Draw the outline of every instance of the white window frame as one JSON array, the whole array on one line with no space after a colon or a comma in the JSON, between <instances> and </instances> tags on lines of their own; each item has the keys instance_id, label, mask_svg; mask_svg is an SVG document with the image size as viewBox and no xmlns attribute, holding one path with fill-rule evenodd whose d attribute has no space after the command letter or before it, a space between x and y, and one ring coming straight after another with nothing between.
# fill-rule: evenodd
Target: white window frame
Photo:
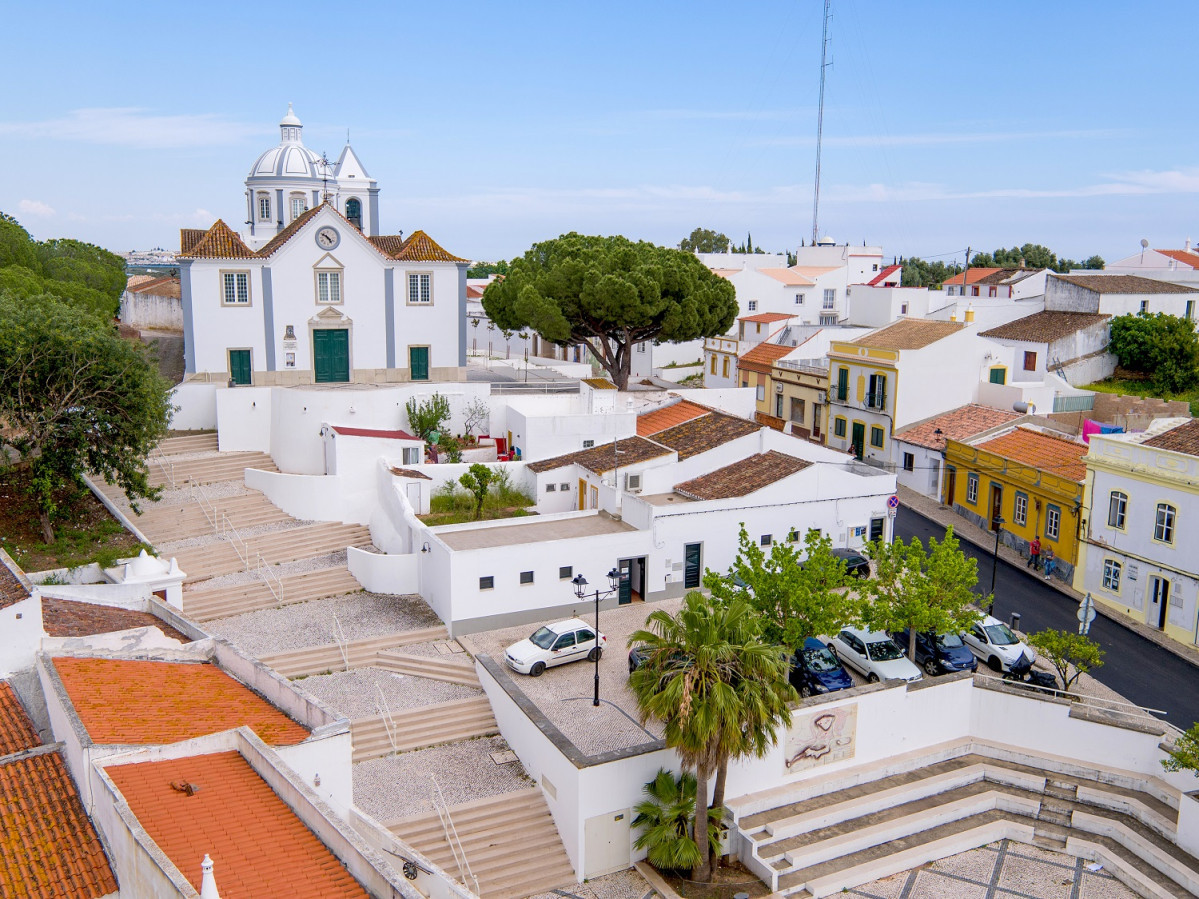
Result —
<instances>
[{"instance_id":1,"label":"white window frame","mask_svg":"<svg viewBox=\"0 0 1199 899\"><path fill-rule=\"evenodd\" d=\"M245 308L252 304L250 271L246 270L221 270L220 274L221 306Z\"/></svg>"},{"instance_id":2,"label":"white window frame","mask_svg":"<svg viewBox=\"0 0 1199 899\"><path fill-rule=\"evenodd\" d=\"M1120 581L1122 573L1122 566L1119 561L1112 559L1104 559L1102 581L1103 588L1112 592L1118 593L1120 589Z\"/></svg>"},{"instance_id":3,"label":"white window frame","mask_svg":"<svg viewBox=\"0 0 1199 899\"><path fill-rule=\"evenodd\" d=\"M748 311L753 312L757 311L757 300L749 300L747 306L748 304Z\"/></svg>"},{"instance_id":4,"label":"white window frame","mask_svg":"<svg viewBox=\"0 0 1199 899\"><path fill-rule=\"evenodd\" d=\"M1154 540L1172 546L1177 520L1177 508L1169 503L1162 502L1157 504L1155 513Z\"/></svg>"},{"instance_id":5,"label":"white window frame","mask_svg":"<svg viewBox=\"0 0 1199 899\"><path fill-rule=\"evenodd\" d=\"M977 473L967 473L966 497L967 502L972 505L976 505L977 503L980 478Z\"/></svg>"},{"instance_id":6,"label":"white window frame","mask_svg":"<svg viewBox=\"0 0 1199 899\"><path fill-rule=\"evenodd\" d=\"M323 268L314 270L315 284L315 301L320 306L339 305L344 302L344 284L342 276L343 270L338 268Z\"/></svg>"},{"instance_id":7,"label":"white window frame","mask_svg":"<svg viewBox=\"0 0 1199 899\"><path fill-rule=\"evenodd\" d=\"M1028 505L1028 498L1027 494L1017 491L1014 497L1013 515L1015 524L1022 526L1027 525Z\"/></svg>"},{"instance_id":8,"label":"white window frame","mask_svg":"<svg viewBox=\"0 0 1199 899\"><path fill-rule=\"evenodd\" d=\"M1107 522L1108 526L1115 529L1124 530L1126 526L1128 495L1122 491L1112 490L1109 495L1109 506Z\"/></svg>"},{"instance_id":9,"label":"white window frame","mask_svg":"<svg viewBox=\"0 0 1199 899\"><path fill-rule=\"evenodd\" d=\"M259 192L257 195L257 217L259 222L268 222L272 221L271 210L271 200L269 192Z\"/></svg>"},{"instance_id":10,"label":"white window frame","mask_svg":"<svg viewBox=\"0 0 1199 899\"><path fill-rule=\"evenodd\" d=\"M756 401L761 402L765 400L765 385L760 383L756 387Z\"/></svg>"},{"instance_id":11,"label":"white window frame","mask_svg":"<svg viewBox=\"0 0 1199 899\"><path fill-rule=\"evenodd\" d=\"M303 194L297 193L292 193L289 197L290 221L293 221L308 211L307 199Z\"/></svg>"},{"instance_id":12,"label":"white window frame","mask_svg":"<svg viewBox=\"0 0 1199 899\"><path fill-rule=\"evenodd\" d=\"M804 293L796 293L795 296L795 305L804 305L805 295Z\"/></svg>"},{"instance_id":13,"label":"white window frame","mask_svg":"<svg viewBox=\"0 0 1199 899\"><path fill-rule=\"evenodd\" d=\"M827 288L823 290L822 310L836 310L836 288Z\"/></svg>"},{"instance_id":14,"label":"white window frame","mask_svg":"<svg viewBox=\"0 0 1199 899\"><path fill-rule=\"evenodd\" d=\"M1046 509L1045 532L1046 537L1055 541L1060 538L1061 515L1062 516L1060 507L1052 504L1047 504Z\"/></svg>"},{"instance_id":15,"label":"white window frame","mask_svg":"<svg viewBox=\"0 0 1199 899\"><path fill-rule=\"evenodd\" d=\"M402 450L402 461L404 465L412 465L421 463L421 452L419 447L404 447Z\"/></svg>"},{"instance_id":16,"label":"white window frame","mask_svg":"<svg viewBox=\"0 0 1199 899\"><path fill-rule=\"evenodd\" d=\"M407 305L429 306L433 304L433 281L431 272L407 272L406 279Z\"/></svg>"}]
</instances>

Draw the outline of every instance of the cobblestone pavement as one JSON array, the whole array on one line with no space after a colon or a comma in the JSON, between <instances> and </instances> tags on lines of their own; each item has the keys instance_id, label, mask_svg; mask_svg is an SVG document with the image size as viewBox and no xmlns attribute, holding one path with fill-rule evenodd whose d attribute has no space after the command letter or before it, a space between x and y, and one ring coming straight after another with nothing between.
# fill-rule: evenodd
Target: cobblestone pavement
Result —
<instances>
[{"instance_id":1,"label":"cobblestone pavement","mask_svg":"<svg viewBox=\"0 0 1199 899\"><path fill-rule=\"evenodd\" d=\"M860 886L843 894L861 899L1013 899L1135 899L1137 894L1104 870L1090 871L1086 860L1020 843L1004 840Z\"/></svg>"},{"instance_id":2,"label":"cobblestone pavement","mask_svg":"<svg viewBox=\"0 0 1199 899\"><path fill-rule=\"evenodd\" d=\"M657 895L652 887L634 867L596 878L590 878L586 882L562 889L529 897L529 899L645 899L652 894Z\"/></svg>"}]
</instances>

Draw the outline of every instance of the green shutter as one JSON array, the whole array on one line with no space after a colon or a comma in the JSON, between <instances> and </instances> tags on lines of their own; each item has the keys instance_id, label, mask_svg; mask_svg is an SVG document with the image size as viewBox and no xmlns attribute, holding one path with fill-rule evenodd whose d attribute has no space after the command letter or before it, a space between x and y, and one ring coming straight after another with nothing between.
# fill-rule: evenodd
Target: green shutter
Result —
<instances>
[{"instance_id":1,"label":"green shutter","mask_svg":"<svg viewBox=\"0 0 1199 899\"><path fill-rule=\"evenodd\" d=\"M1005 384L1006 378L1006 369L1000 367L990 368L990 383L997 384Z\"/></svg>"}]
</instances>

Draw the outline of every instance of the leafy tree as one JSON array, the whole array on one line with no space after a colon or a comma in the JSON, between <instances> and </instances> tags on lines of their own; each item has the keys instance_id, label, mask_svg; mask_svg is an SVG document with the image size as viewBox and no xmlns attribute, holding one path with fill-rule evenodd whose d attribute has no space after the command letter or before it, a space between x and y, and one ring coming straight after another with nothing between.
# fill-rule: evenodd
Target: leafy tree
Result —
<instances>
[{"instance_id":1,"label":"leafy tree","mask_svg":"<svg viewBox=\"0 0 1199 899\"><path fill-rule=\"evenodd\" d=\"M71 281L81 283L118 301L127 284L124 260L119 256L92 244L70 239L55 239L38 243L37 254L43 274L48 278L60 281Z\"/></svg>"},{"instance_id":2,"label":"leafy tree","mask_svg":"<svg viewBox=\"0 0 1199 899\"><path fill-rule=\"evenodd\" d=\"M1111 320L1109 349L1118 357L1121 366L1132 371L1148 374L1156 388L1165 393L1184 392L1199 383L1199 339L1191 322L1186 319L1158 312L1119 316Z\"/></svg>"},{"instance_id":3,"label":"leafy tree","mask_svg":"<svg viewBox=\"0 0 1199 899\"><path fill-rule=\"evenodd\" d=\"M12 265L19 265L31 270L40 271L35 242L29 233L11 216L0 212L0 269Z\"/></svg>"},{"instance_id":4,"label":"leafy tree","mask_svg":"<svg viewBox=\"0 0 1199 899\"><path fill-rule=\"evenodd\" d=\"M1062 273L1077 269L1102 269L1105 265L1103 258L1096 255L1090 257L1081 264L1071 259L1057 257L1055 253L1043 245L1027 243L1021 246L1008 249L999 248L991 253L976 253L971 260L971 267L993 267L1008 268L1023 267L1039 269L1045 268Z\"/></svg>"},{"instance_id":5,"label":"leafy tree","mask_svg":"<svg viewBox=\"0 0 1199 899\"><path fill-rule=\"evenodd\" d=\"M475 463L470 466L469 470L460 476L459 483L473 495L475 500L474 518L478 521L481 517L483 506L488 493L489 487L495 476L493 470L480 463Z\"/></svg>"},{"instance_id":6,"label":"leafy tree","mask_svg":"<svg viewBox=\"0 0 1199 899\"><path fill-rule=\"evenodd\" d=\"M47 542L54 541L55 490L63 485L80 487L83 473L92 472L123 488L131 500L157 495L158 489L150 487L146 457L168 430L171 385L160 376L145 347L119 338L110 325L81 310L51 297L20 298L0 293L0 418L10 429L4 439L30 468L31 499L38 505L41 528Z\"/></svg>"},{"instance_id":7,"label":"leafy tree","mask_svg":"<svg viewBox=\"0 0 1199 899\"><path fill-rule=\"evenodd\" d=\"M696 771L698 798L692 833L702 832L709 815L706 805L709 778L727 759L773 742L779 724L790 724L788 704L796 695L787 680L786 651L761 639L758 615L743 599L715 603L693 591L674 616L657 609L647 618L648 628L632 633L628 641L646 646L647 660L630 676L630 686L636 697L642 724L653 717L664 723L666 744L679 754L685 766ZM702 853L699 862L692 870L692 878L703 883L712 880L711 853ZM747 728L761 731L750 738L745 732Z\"/></svg>"},{"instance_id":8,"label":"leafy tree","mask_svg":"<svg viewBox=\"0 0 1199 899\"><path fill-rule=\"evenodd\" d=\"M462 448L460 443L454 436L447 434L441 436L439 447L445 455L447 463L460 463L462 460Z\"/></svg>"},{"instance_id":9,"label":"leafy tree","mask_svg":"<svg viewBox=\"0 0 1199 899\"><path fill-rule=\"evenodd\" d=\"M939 289L945 281L961 273L962 267L955 264L947 265L940 261L928 262L916 257L900 260L903 266L901 284L905 287L926 287L932 289Z\"/></svg>"},{"instance_id":10,"label":"leafy tree","mask_svg":"<svg viewBox=\"0 0 1199 899\"><path fill-rule=\"evenodd\" d=\"M1100 256L1094 255L1082 261L1078 267L1082 269L1091 270L1103 270L1105 267L1105 260Z\"/></svg>"},{"instance_id":11,"label":"leafy tree","mask_svg":"<svg viewBox=\"0 0 1199 899\"><path fill-rule=\"evenodd\" d=\"M743 597L761 616L765 639L793 648L800 647L806 637L834 633L859 617L859 601L853 593L844 589L848 582L845 562L833 554L831 540L814 529L805 535L803 556L792 542L774 542L768 555L741 524L738 556L725 576L711 571L705 573L704 584L716 600L726 602Z\"/></svg>"},{"instance_id":12,"label":"leafy tree","mask_svg":"<svg viewBox=\"0 0 1199 899\"><path fill-rule=\"evenodd\" d=\"M37 242L10 216L0 213L0 289L6 289L16 296L27 299L42 294L52 295L94 312L106 319L115 316L127 281L123 258L94 245L70 239L59 239Z\"/></svg>"},{"instance_id":13,"label":"leafy tree","mask_svg":"<svg viewBox=\"0 0 1199 899\"><path fill-rule=\"evenodd\" d=\"M505 260L500 260L497 262L475 262L467 269L467 277L473 279L482 279L494 274L499 275L506 275L509 267Z\"/></svg>"},{"instance_id":14,"label":"leafy tree","mask_svg":"<svg viewBox=\"0 0 1199 899\"><path fill-rule=\"evenodd\" d=\"M697 228L692 231L690 235L679 242L679 249L686 252L699 253L723 253L727 251L731 242L727 236L709 229Z\"/></svg>"},{"instance_id":15,"label":"leafy tree","mask_svg":"<svg viewBox=\"0 0 1199 899\"><path fill-rule=\"evenodd\" d=\"M1199 777L1199 723L1195 723L1175 740L1173 747L1167 750L1167 758L1161 761L1163 768L1168 772L1189 771Z\"/></svg>"},{"instance_id":16,"label":"leafy tree","mask_svg":"<svg viewBox=\"0 0 1199 899\"><path fill-rule=\"evenodd\" d=\"M414 397L408 400L405 407L410 428L416 437L428 443L432 437L450 417L450 408L448 399L440 394L435 392L429 400L420 402Z\"/></svg>"},{"instance_id":17,"label":"leafy tree","mask_svg":"<svg viewBox=\"0 0 1199 899\"><path fill-rule=\"evenodd\" d=\"M475 397L464 409L464 427L467 438L471 436L473 429L478 428L481 435L486 430L489 422L490 410L486 401L480 397Z\"/></svg>"},{"instance_id":18,"label":"leafy tree","mask_svg":"<svg viewBox=\"0 0 1199 899\"><path fill-rule=\"evenodd\" d=\"M620 390L627 389L633 346L643 341L678 342L724 333L733 324L737 311L734 285L712 273L695 255L621 237L586 236L572 233L534 245L523 257L512 262L508 277L489 284L482 299L485 312L503 329L530 328L557 346L585 345Z\"/></svg>"},{"instance_id":19,"label":"leafy tree","mask_svg":"<svg viewBox=\"0 0 1199 899\"><path fill-rule=\"evenodd\" d=\"M1103 665L1104 651L1093 641L1086 636L1071 631L1047 629L1028 636L1028 643L1039 651L1040 655L1053 666L1061 679L1064 690L1069 691L1082 675ZM1070 674L1072 668L1074 673Z\"/></svg>"},{"instance_id":20,"label":"leafy tree","mask_svg":"<svg viewBox=\"0 0 1199 899\"><path fill-rule=\"evenodd\" d=\"M695 818L696 777L688 771L677 776L665 769L660 769L654 779L646 784L643 789L646 797L634 807L633 828L645 828L633 842L637 849L646 849L648 861L660 870L679 872L690 871L700 863L699 847L691 832ZM719 847L720 838L719 827L720 819L718 810L710 810L708 834L710 846Z\"/></svg>"},{"instance_id":21,"label":"leafy tree","mask_svg":"<svg viewBox=\"0 0 1199 899\"><path fill-rule=\"evenodd\" d=\"M943 541L930 537L927 550L915 536L907 545L899 538L889 545L879 539L868 546L867 551L876 564L875 576L862 587L869 599L862 612L863 618L871 628L890 631L908 630L910 635L921 633L939 634L966 630L979 617L979 613L970 607L975 599L973 589L977 582L977 561L963 554L950 526ZM914 661L917 641L909 638L909 658Z\"/></svg>"}]
</instances>

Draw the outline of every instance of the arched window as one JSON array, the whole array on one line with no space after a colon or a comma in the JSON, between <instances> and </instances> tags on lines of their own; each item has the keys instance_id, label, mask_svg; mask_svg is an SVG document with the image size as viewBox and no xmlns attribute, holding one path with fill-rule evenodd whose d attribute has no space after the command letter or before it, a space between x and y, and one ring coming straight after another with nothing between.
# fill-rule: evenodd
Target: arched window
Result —
<instances>
[{"instance_id":1,"label":"arched window","mask_svg":"<svg viewBox=\"0 0 1199 899\"><path fill-rule=\"evenodd\" d=\"M362 229L362 223L361 202L356 198L351 198L346 200L345 207L345 216L351 223L360 230Z\"/></svg>"},{"instance_id":2,"label":"arched window","mask_svg":"<svg viewBox=\"0 0 1199 899\"><path fill-rule=\"evenodd\" d=\"M259 221L268 222L272 220L271 211L271 203L269 193L264 191L257 194L257 217Z\"/></svg>"}]
</instances>

